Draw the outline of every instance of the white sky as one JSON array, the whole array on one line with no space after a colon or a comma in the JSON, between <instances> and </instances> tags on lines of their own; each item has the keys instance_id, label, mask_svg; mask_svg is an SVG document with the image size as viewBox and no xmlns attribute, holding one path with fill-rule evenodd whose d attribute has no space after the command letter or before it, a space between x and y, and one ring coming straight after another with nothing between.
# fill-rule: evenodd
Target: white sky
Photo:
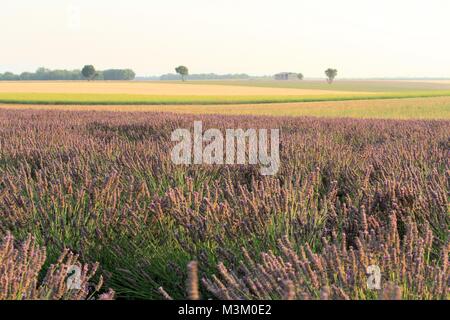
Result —
<instances>
[{"instance_id":1,"label":"white sky","mask_svg":"<svg viewBox=\"0 0 450 320\"><path fill-rule=\"evenodd\" d=\"M172 72L175 66L182 64L187 65L192 73L230 73L271 74L282 71L298 71L309 77L323 76L323 70L329 67L338 68L340 77L450 77L450 1L444 0L212 0L0 0L0 71L33 71L40 66L52 68L80 68L85 64L94 64L97 69L130 67L140 75L151 75Z\"/></svg>"}]
</instances>

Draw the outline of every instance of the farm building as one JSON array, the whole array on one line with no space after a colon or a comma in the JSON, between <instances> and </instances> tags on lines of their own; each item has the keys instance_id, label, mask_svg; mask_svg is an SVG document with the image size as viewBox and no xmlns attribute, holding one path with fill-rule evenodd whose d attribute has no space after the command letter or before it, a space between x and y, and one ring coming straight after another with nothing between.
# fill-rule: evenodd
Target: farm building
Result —
<instances>
[{"instance_id":1,"label":"farm building","mask_svg":"<svg viewBox=\"0 0 450 320\"><path fill-rule=\"evenodd\" d=\"M287 72L283 72L275 75L274 78L277 80L296 80L298 79L297 75L298 77L297 73Z\"/></svg>"}]
</instances>

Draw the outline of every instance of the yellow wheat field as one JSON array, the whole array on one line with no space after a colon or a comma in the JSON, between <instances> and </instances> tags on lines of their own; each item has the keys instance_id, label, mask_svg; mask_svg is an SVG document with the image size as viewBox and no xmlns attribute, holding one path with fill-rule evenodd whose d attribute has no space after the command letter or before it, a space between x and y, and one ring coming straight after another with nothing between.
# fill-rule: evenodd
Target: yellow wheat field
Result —
<instances>
[{"instance_id":1,"label":"yellow wheat field","mask_svg":"<svg viewBox=\"0 0 450 320\"><path fill-rule=\"evenodd\" d=\"M165 95L172 96L285 96L338 95L367 94L374 94L369 92L338 91L328 90L304 89L286 88L275 88L259 87L204 84L175 83L135 82L119 82L97 81L93 82L81 81L58 81L28 82L22 81L20 82L0 82L0 93L75 93L98 94L131 94L165 96Z\"/></svg>"},{"instance_id":2,"label":"yellow wheat field","mask_svg":"<svg viewBox=\"0 0 450 320\"><path fill-rule=\"evenodd\" d=\"M219 105L105 105L0 105L0 109L62 110L71 111L103 111L126 112L166 112L200 114L249 115L294 116L335 117L394 119L450 119L450 97L434 97L432 98L422 98L375 100L335 101L317 102L287 103L257 104Z\"/></svg>"}]
</instances>

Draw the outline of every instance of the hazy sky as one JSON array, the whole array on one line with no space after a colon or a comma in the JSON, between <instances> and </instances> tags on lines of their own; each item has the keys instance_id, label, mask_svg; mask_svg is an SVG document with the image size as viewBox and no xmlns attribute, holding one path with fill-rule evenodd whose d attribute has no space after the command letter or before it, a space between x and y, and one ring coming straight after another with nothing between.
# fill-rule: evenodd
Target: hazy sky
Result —
<instances>
[{"instance_id":1,"label":"hazy sky","mask_svg":"<svg viewBox=\"0 0 450 320\"><path fill-rule=\"evenodd\" d=\"M138 75L150 75L173 72L175 65L186 64L192 73L230 73L271 74L282 71L299 71L310 77L323 76L323 70L328 67L338 68L340 77L380 77L411 76L450 77L450 0L213 0L0 0L0 71L33 71L40 66L52 68L80 68L85 64L93 64L98 69L126 67L134 69Z\"/></svg>"}]
</instances>

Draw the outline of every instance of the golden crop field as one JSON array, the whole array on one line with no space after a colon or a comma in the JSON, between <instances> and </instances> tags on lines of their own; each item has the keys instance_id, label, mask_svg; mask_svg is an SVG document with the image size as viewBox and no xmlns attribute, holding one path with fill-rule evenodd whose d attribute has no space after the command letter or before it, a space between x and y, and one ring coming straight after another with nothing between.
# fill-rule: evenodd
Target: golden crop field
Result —
<instances>
[{"instance_id":1,"label":"golden crop field","mask_svg":"<svg viewBox=\"0 0 450 320\"><path fill-rule=\"evenodd\" d=\"M60 81L0 82L0 104L78 105L187 105L240 105L338 101L373 100L444 97L450 97L450 86L430 83L415 83L387 81L345 81L337 82L332 85L317 81L256 81L191 81L186 83L176 82L135 81L131 82L91 81ZM375 113L385 111L378 108ZM277 108L274 113L279 114Z\"/></svg>"},{"instance_id":2,"label":"golden crop field","mask_svg":"<svg viewBox=\"0 0 450 320\"><path fill-rule=\"evenodd\" d=\"M234 86L219 84L210 84L172 83L146 82L97 81L88 82L84 81L44 81L16 82L0 82L0 93L25 93L84 94L118 94L141 95L168 96L300 96L323 95L339 95L366 94L374 94L369 92L342 91L317 89L281 88L255 87L238 85Z\"/></svg>"},{"instance_id":3,"label":"golden crop field","mask_svg":"<svg viewBox=\"0 0 450 320\"><path fill-rule=\"evenodd\" d=\"M179 113L241 115L296 116L371 118L406 119L450 119L450 91L445 90L446 81L413 82L409 81L346 81L337 82L331 86L317 81L274 81L270 82L252 81L216 81L193 81L185 83L177 82L153 82L137 81L133 82L89 81L32 81L28 82L0 82L0 108L33 109L85 110L112 111L163 111Z\"/></svg>"},{"instance_id":4,"label":"golden crop field","mask_svg":"<svg viewBox=\"0 0 450 320\"><path fill-rule=\"evenodd\" d=\"M228 105L48 105L0 104L0 109L28 109L39 110L96 111L133 112L165 112L191 114L249 115L284 116L305 116L334 118L345 117L356 118L401 119L450 119L450 97L434 97L430 98L391 99L383 100L365 100L310 102L288 103L250 104Z\"/></svg>"}]
</instances>

